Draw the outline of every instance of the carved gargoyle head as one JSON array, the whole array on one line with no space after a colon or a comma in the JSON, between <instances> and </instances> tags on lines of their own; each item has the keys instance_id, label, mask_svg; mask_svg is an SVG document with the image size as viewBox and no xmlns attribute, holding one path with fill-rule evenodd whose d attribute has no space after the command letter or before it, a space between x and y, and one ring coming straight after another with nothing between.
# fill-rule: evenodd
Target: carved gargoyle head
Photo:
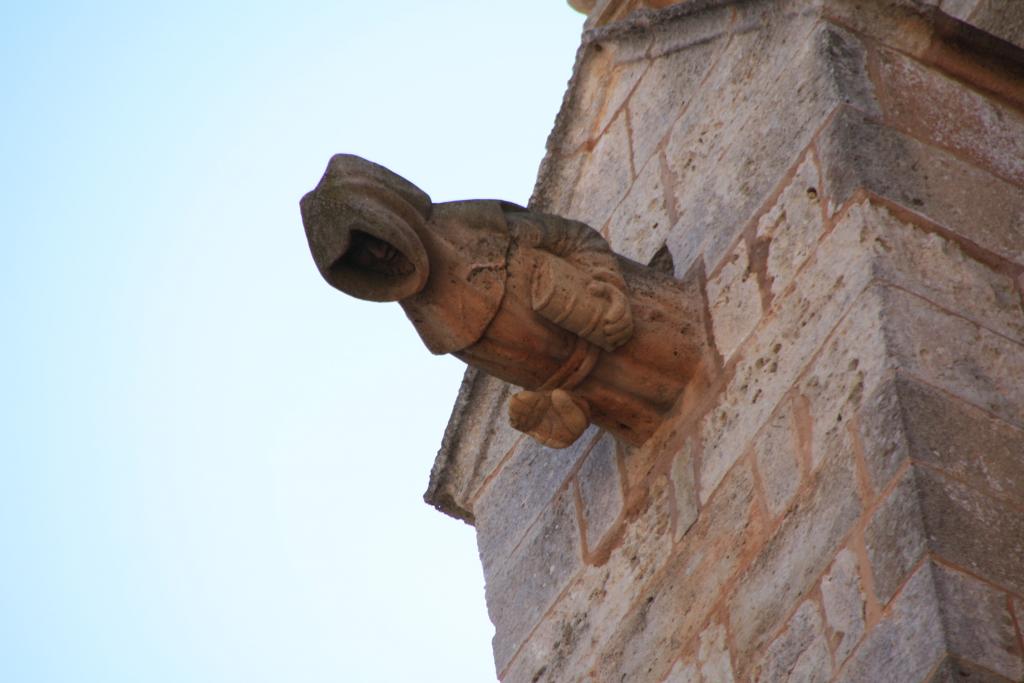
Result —
<instances>
[{"instance_id":1,"label":"carved gargoyle head","mask_svg":"<svg viewBox=\"0 0 1024 683\"><path fill-rule=\"evenodd\" d=\"M432 206L429 196L414 185L382 166L353 155L338 154L332 157L318 185L301 199L300 207L310 249L319 272L333 287L358 298L374 301L397 301L415 294L423 288L429 276L429 261L420 236Z\"/></svg>"}]
</instances>

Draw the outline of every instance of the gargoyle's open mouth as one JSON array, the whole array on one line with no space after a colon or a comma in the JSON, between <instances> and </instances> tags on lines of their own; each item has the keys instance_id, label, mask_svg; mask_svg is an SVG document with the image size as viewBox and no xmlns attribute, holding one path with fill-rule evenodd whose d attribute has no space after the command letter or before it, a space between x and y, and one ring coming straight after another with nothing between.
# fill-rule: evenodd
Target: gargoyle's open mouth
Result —
<instances>
[{"instance_id":1,"label":"gargoyle's open mouth","mask_svg":"<svg viewBox=\"0 0 1024 683\"><path fill-rule=\"evenodd\" d=\"M332 262L327 270L336 275L348 270L363 270L383 276L410 276L415 270L415 266L403 253L392 244L360 230L352 230L349 248Z\"/></svg>"}]
</instances>

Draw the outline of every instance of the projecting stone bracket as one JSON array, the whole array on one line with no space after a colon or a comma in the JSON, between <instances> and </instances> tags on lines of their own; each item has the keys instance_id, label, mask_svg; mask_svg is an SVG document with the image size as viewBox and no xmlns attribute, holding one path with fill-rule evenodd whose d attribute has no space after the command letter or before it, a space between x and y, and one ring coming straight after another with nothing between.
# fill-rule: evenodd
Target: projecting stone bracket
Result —
<instances>
[{"instance_id":1,"label":"projecting stone bracket","mask_svg":"<svg viewBox=\"0 0 1024 683\"><path fill-rule=\"evenodd\" d=\"M301 200L302 215L310 248L319 271L332 286L361 299L399 302L431 353L448 353L498 378L524 388L510 399L508 410L512 426L551 447L569 447L592 422L634 445L645 441L710 354L704 308L699 282L683 282L613 253L601 235L583 223L489 199L434 204L418 187L379 165L351 155L335 155L317 187Z\"/></svg>"}]
</instances>

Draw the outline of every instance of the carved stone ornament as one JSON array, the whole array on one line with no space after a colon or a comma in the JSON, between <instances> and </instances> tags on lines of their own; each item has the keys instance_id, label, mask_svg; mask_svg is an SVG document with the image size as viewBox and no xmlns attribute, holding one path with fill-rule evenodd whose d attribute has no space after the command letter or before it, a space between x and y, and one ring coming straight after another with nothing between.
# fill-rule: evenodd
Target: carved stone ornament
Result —
<instances>
[{"instance_id":1,"label":"carved stone ornament","mask_svg":"<svg viewBox=\"0 0 1024 683\"><path fill-rule=\"evenodd\" d=\"M471 200L434 204L422 190L386 168L353 155L335 155L317 187L301 199L300 206L308 242L319 273L334 287L360 299L399 302L430 352L450 354L505 381L524 388L509 401L510 424L552 448L570 446L592 422L635 445L649 438L708 354L704 309L697 283L681 281L613 253L600 233L580 222L533 211L499 200Z\"/></svg>"}]
</instances>

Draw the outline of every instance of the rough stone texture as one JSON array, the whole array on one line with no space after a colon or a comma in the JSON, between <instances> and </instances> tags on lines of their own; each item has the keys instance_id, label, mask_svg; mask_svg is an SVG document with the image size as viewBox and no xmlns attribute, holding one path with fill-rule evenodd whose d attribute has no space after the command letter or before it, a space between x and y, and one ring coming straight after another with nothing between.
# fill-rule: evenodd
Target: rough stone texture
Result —
<instances>
[{"instance_id":1,"label":"rough stone texture","mask_svg":"<svg viewBox=\"0 0 1024 683\"><path fill-rule=\"evenodd\" d=\"M940 557L968 570L980 577L1007 588L1019 595L1024 593L1024 518L1019 507L1008 506L956 481L947 478L929 469L919 468L917 477L921 498L921 507L928 535L930 549Z\"/></svg>"},{"instance_id":2,"label":"rough stone texture","mask_svg":"<svg viewBox=\"0 0 1024 683\"><path fill-rule=\"evenodd\" d=\"M1011 502L1024 503L1024 432L986 414L982 411L924 384L901 378L897 383L911 457L918 461L943 470L958 480Z\"/></svg>"},{"instance_id":3,"label":"rough stone texture","mask_svg":"<svg viewBox=\"0 0 1024 683\"><path fill-rule=\"evenodd\" d=\"M869 280L870 270L858 242L859 224L851 220L842 222L819 246L816 260L798 274L790 293L773 304L774 314L764 319L745 348L729 384L717 404L702 421L701 427L704 446L700 484L701 499L705 500L726 471L745 450L748 443L798 376ZM862 329L845 331L842 336L858 340L858 353L869 355L873 353L885 354L877 331L878 317L861 321ZM857 321L864 317L859 311Z\"/></svg>"},{"instance_id":4,"label":"rough stone texture","mask_svg":"<svg viewBox=\"0 0 1024 683\"><path fill-rule=\"evenodd\" d=\"M722 588L736 572L745 553L756 543L757 529L752 520L753 478L748 468L738 466L732 470L720 489L706 507L695 525L678 546L666 571L640 594L631 613L622 621L599 660L595 670L599 681L659 681L667 674L681 646L697 636L716 603Z\"/></svg>"},{"instance_id":5,"label":"rough stone texture","mask_svg":"<svg viewBox=\"0 0 1024 683\"><path fill-rule=\"evenodd\" d=\"M644 165L629 192L612 214L608 231L610 244L615 251L642 263L648 263L664 242L672 223L666 204L661 158L653 157Z\"/></svg>"},{"instance_id":6,"label":"rough stone texture","mask_svg":"<svg viewBox=\"0 0 1024 683\"><path fill-rule=\"evenodd\" d=\"M587 551L593 551L602 541L620 515L623 505L623 493L617 459L617 447L614 438L606 433L594 444L582 465L577 478L581 500L581 510L584 522Z\"/></svg>"},{"instance_id":7,"label":"rough stone texture","mask_svg":"<svg viewBox=\"0 0 1024 683\"><path fill-rule=\"evenodd\" d=\"M928 542L923 521L914 469L908 469L897 485L878 507L865 532L865 540L874 578L876 595L883 605L889 601L911 569L915 566L926 551Z\"/></svg>"},{"instance_id":8,"label":"rough stone texture","mask_svg":"<svg viewBox=\"0 0 1024 683\"><path fill-rule=\"evenodd\" d=\"M865 628L865 600L855 555L847 549L839 553L829 571L823 578L821 583L822 603L827 627L834 645L834 658L837 666L841 666L862 636Z\"/></svg>"},{"instance_id":9,"label":"rough stone texture","mask_svg":"<svg viewBox=\"0 0 1024 683\"><path fill-rule=\"evenodd\" d=\"M942 614L948 650L953 654L981 665L1012 680L1024 679L1024 662L1006 594L961 573L942 566L934 566L934 575L937 596Z\"/></svg>"},{"instance_id":10,"label":"rough stone texture","mask_svg":"<svg viewBox=\"0 0 1024 683\"><path fill-rule=\"evenodd\" d=\"M486 576L496 570L509 556L566 480L581 456L586 453L598 431L592 426L591 433L579 439L571 448L561 450L544 447L531 440L524 441L523 445L502 468L475 504L477 536L480 555Z\"/></svg>"},{"instance_id":11,"label":"rough stone texture","mask_svg":"<svg viewBox=\"0 0 1024 683\"><path fill-rule=\"evenodd\" d=\"M767 649L766 653L754 670L752 680L757 681L786 683L792 680L810 683L828 681L831 675L832 663L818 605L811 601L804 601L790 619L785 629Z\"/></svg>"},{"instance_id":12,"label":"rough stone texture","mask_svg":"<svg viewBox=\"0 0 1024 683\"><path fill-rule=\"evenodd\" d=\"M973 12L969 17L970 23L1018 46L1024 46L1024 6L1016 2L1006 2L1006 0L979 0Z\"/></svg>"},{"instance_id":13,"label":"rough stone texture","mask_svg":"<svg viewBox=\"0 0 1024 683\"><path fill-rule=\"evenodd\" d=\"M703 680L725 683L733 683L734 679L729 653L726 643L726 630L722 624L715 624L701 633L698 654L698 659Z\"/></svg>"},{"instance_id":14,"label":"rough stone texture","mask_svg":"<svg viewBox=\"0 0 1024 683\"><path fill-rule=\"evenodd\" d=\"M928 683L1019 683L1019 681L1009 679L982 668L968 661L954 657L947 657L932 677L928 679Z\"/></svg>"},{"instance_id":15,"label":"rough stone texture","mask_svg":"<svg viewBox=\"0 0 1024 683\"><path fill-rule=\"evenodd\" d=\"M870 486L876 491L883 489L896 473L909 454L903 422L903 413L898 381L893 381L885 384L870 394L863 404L858 419L858 433L861 440Z\"/></svg>"},{"instance_id":16,"label":"rough stone texture","mask_svg":"<svg viewBox=\"0 0 1024 683\"><path fill-rule=\"evenodd\" d=\"M811 254L824 228L819 186L820 180L817 166L811 156L807 156L799 166L791 182L785 189L772 209L760 218L756 231L757 245L767 245L768 250L766 262L767 276L770 282L770 290L773 297L780 297L792 282L798 270Z\"/></svg>"},{"instance_id":17,"label":"rough stone texture","mask_svg":"<svg viewBox=\"0 0 1024 683\"><path fill-rule=\"evenodd\" d=\"M752 331L760 319L762 313L760 291L756 276L751 269L746 243L741 243L736 250L719 271L707 281L707 289L716 347L724 359L729 360L740 344Z\"/></svg>"},{"instance_id":18,"label":"rough stone texture","mask_svg":"<svg viewBox=\"0 0 1024 683\"><path fill-rule=\"evenodd\" d=\"M521 435L510 427L503 416L509 392L509 385L472 368L468 368L461 387L436 461L434 465L425 499L440 510L470 523L474 521L473 500L487 478L510 451Z\"/></svg>"},{"instance_id":19,"label":"rough stone texture","mask_svg":"<svg viewBox=\"0 0 1024 683\"><path fill-rule=\"evenodd\" d=\"M608 220L632 183L632 171L628 160L630 155L628 126L624 115L619 114L599 139L584 163L567 217L580 221L600 230Z\"/></svg>"},{"instance_id":20,"label":"rough stone texture","mask_svg":"<svg viewBox=\"0 0 1024 683\"><path fill-rule=\"evenodd\" d=\"M676 181L676 197L682 229L674 230L668 241L677 263L688 264L701 250L711 270L726 256L730 244L798 159L831 109L842 101L857 101L870 111L875 108L866 71L864 50L853 36L836 27L798 18L784 20L782 10L760 11L758 30L734 35L702 89L673 128L665 152ZM714 173L714 168L732 168L731 174ZM763 118L763 111L773 111L770 121Z\"/></svg>"},{"instance_id":21,"label":"rough stone texture","mask_svg":"<svg viewBox=\"0 0 1024 683\"><path fill-rule=\"evenodd\" d=\"M671 477L673 484L675 508L676 513L674 538L678 542L688 532L698 517L698 504L694 468L694 449L692 440L687 440L672 462L671 471Z\"/></svg>"},{"instance_id":22,"label":"rough stone texture","mask_svg":"<svg viewBox=\"0 0 1024 683\"><path fill-rule=\"evenodd\" d=\"M672 548L671 493L667 480L659 479L654 482L645 499L646 504L625 528L623 542L612 551L607 562L599 566L586 566L551 612L539 625L502 679L504 683L560 683L589 668L583 664L592 657L595 650L608 641L647 583L658 573L668 560Z\"/></svg>"},{"instance_id":23,"label":"rough stone texture","mask_svg":"<svg viewBox=\"0 0 1024 683\"><path fill-rule=\"evenodd\" d=\"M777 413L767 424L760 434L755 444L755 450L757 466L764 492L766 504L771 515L778 515L786 509L796 493L801 481L801 475L797 452L798 445L794 423L793 400L786 400Z\"/></svg>"},{"instance_id":24,"label":"rough stone texture","mask_svg":"<svg viewBox=\"0 0 1024 683\"><path fill-rule=\"evenodd\" d=\"M490 617L495 626L494 649L496 668L501 672L547 610L581 566L579 539L572 496L564 490L544 512L535 526L510 557L487 573L486 596Z\"/></svg>"},{"instance_id":25,"label":"rough stone texture","mask_svg":"<svg viewBox=\"0 0 1024 683\"><path fill-rule=\"evenodd\" d=\"M925 563L910 579L896 598L890 610L865 638L835 680L840 683L860 683L870 681L921 681L941 661L945 648L941 619L934 588L931 566Z\"/></svg>"},{"instance_id":26,"label":"rough stone texture","mask_svg":"<svg viewBox=\"0 0 1024 683\"><path fill-rule=\"evenodd\" d=\"M785 614L787 606L795 604L798 598L811 588L817 578L827 566L860 514L861 504L858 498L851 454L837 454L820 469L809 498L801 501L786 517L774 537L770 539L749 570L744 574L730 599L730 622L738 657L744 660L763 644L771 630Z\"/></svg>"},{"instance_id":27,"label":"rough stone texture","mask_svg":"<svg viewBox=\"0 0 1024 683\"><path fill-rule=\"evenodd\" d=\"M916 212L994 253L1024 264L1024 195L1018 187L941 150L873 122L868 116L851 109L842 109L818 137L818 150L822 167L823 185L832 211L842 205L858 190L866 190Z\"/></svg>"},{"instance_id":28,"label":"rough stone texture","mask_svg":"<svg viewBox=\"0 0 1024 683\"><path fill-rule=\"evenodd\" d=\"M1024 114L994 100L937 71L892 51L880 51L880 79L884 85L881 98L883 108L891 123L919 138L954 152L976 164L1018 184L1024 183Z\"/></svg>"}]
</instances>

